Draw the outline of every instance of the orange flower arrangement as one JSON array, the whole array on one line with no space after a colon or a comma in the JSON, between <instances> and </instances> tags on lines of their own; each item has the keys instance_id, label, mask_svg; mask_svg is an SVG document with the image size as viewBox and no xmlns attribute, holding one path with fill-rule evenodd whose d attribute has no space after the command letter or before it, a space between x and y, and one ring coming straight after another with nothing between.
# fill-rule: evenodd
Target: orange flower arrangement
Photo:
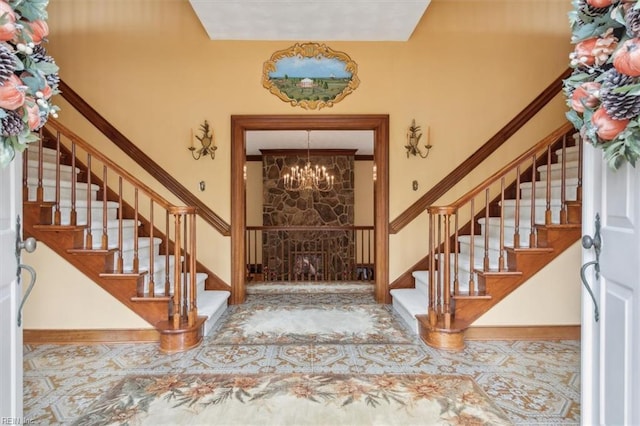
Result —
<instances>
[{"instance_id":1,"label":"orange flower arrangement","mask_svg":"<svg viewBox=\"0 0 640 426\"><path fill-rule=\"evenodd\" d=\"M574 48L570 55L570 66L574 68L572 75L563 82L569 109L567 117L581 133L583 139L604 150L604 157L612 168L618 168L625 160L634 165L640 156L640 0L573 0L574 8L570 15Z\"/></svg>"},{"instance_id":2,"label":"orange flower arrangement","mask_svg":"<svg viewBox=\"0 0 640 426\"><path fill-rule=\"evenodd\" d=\"M58 107L51 103L52 96L58 93L58 68L53 59L47 55L43 45L49 33L46 9L49 0L0 0L0 167L4 167L11 162L17 152L21 152L26 148L27 144L39 140L38 132L50 116L57 117Z\"/></svg>"}]
</instances>

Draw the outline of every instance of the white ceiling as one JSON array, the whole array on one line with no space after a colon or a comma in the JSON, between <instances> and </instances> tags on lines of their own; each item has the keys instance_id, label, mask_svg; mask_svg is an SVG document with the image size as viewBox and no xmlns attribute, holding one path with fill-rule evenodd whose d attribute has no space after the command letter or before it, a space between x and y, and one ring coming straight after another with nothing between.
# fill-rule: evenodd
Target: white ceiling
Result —
<instances>
[{"instance_id":1,"label":"white ceiling","mask_svg":"<svg viewBox=\"0 0 640 426\"><path fill-rule=\"evenodd\" d=\"M190 0L192 7L211 40L256 40L325 41L407 41L432 0ZM357 149L356 155L373 155L373 131L312 131L311 136L311 149ZM248 131L246 137L247 155L260 155L260 149L306 149L306 131Z\"/></svg>"},{"instance_id":2,"label":"white ceiling","mask_svg":"<svg viewBox=\"0 0 640 426\"><path fill-rule=\"evenodd\" d=\"M316 130L309 133L309 144L311 149L356 149L356 155L373 155L373 130L345 131L334 131ZM260 149L307 149L307 131L303 130L293 130L289 131L246 131L246 155L260 155Z\"/></svg>"},{"instance_id":3,"label":"white ceiling","mask_svg":"<svg viewBox=\"0 0 640 426\"><path fill-rule=\"evenodd\" d=\"M410 38L431 0L191 0L189 1L211 40L284 40L307 41L406 41Z\"/></svg>"}]
</instances>

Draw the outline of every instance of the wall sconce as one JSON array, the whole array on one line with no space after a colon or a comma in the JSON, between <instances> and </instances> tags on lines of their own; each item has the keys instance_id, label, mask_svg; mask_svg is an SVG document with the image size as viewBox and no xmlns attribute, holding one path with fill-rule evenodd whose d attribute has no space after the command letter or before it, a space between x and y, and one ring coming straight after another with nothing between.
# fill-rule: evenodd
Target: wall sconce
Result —
<instances>
[{"instance_id":1,"label":"wall sconce","mask_svg":"<svg viewBox=\"0 0 640 426\"><path fill-rule=\"evenodd\" d=\"M430 149L433 147L430 143L430 127L427 128L427 140L425 146L426 152L423 153L420 149L419 145L419 141L422 137L421 128L415 124L415 119L413 119L408 131L407 136L408 144L404 146L407 150L407 159L411 155L416 156L420 156L421 158L425 158L429 155Z\"/></svg>"},{"instance_id":2,"label":"wall sconce","mask_svg":"<svg viewBox=\"0 0 640 426\"><path fill-rule=\"evenodd\" d=\"M194 140L193 129L191 132L191 145L188 149L190 150L192 155L195 160L199 160L203 156L209 155L213 159L215 159L215 152L217 148L214 143L214 138L213 134L210 130L209 124L206 119L203 124L200 125L201 136L194 136L201 144L201 148L197 149L194 144Z\"/></svg>"}]
</instances>

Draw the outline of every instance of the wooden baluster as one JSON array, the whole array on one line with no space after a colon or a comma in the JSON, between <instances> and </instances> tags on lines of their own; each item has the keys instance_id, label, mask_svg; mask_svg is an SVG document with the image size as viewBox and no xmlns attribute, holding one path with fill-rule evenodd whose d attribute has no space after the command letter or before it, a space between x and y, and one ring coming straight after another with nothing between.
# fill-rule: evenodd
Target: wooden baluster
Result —
<instances>
[{"instance_id":1,"label":"wooden baluster","mask_svg":"<svg viewBox=\"0 0 640 426\"><path fill-rule=\"evenodd\" d=\"M280 256L281 261L279 267L278 280L285 279L285 269L284 260L288 258L288 265L286 265L288 272L288 279L291 280L292 278L292 270L295 266L296 246L293 247L293 257L285 257L285 249L283 241L285 241L284 238L281 238L281 258ZM291 241L289 244L289 256L291 256ZM287 239L288 242L292 240Z\"/></svg>"},{"instance_id":2,"label":"wooden baluster","mask_svg":"<svg viewBox=\"0 0 640 426\"><path fill-rule=\"evenodd\" d=\"M436 288L437 292L436 297L436 302L437 310L439 314L443 313L442 306L442 289L444 285L443 283L444 279L443 275L445 271L445 264L443 264L443 260L441 250L440 252L440 247L443 247L442 232L442 214L438 213L437 246L438 272L436 282Z\"/></svg>"},{"instance_id":3,"label":"wooden baluster","mask_svg":"<svg viewBox=\"0 0 640 426\"><path fill-rule=\"evenodd\" d=\"M170 223L169 212L165 210L165 229L166 227L165 236L164 246L165 260L165 295L168 295L170 293L171 281L170 261L169 260L171 252L170 251ZM174 269L178 268L180 258L174 256ZM176 286L177 282L174 281L174 295L177 290Z\"/></svg>"},{"instance_id":4,"label":"wooden baluster","mask_svg":"<svg viewBox=\"0 0 640 426\"><path fill-rule=\"evenodd\" d=\"M428 295L429 293L428 308L429 324L434 327L437 322L437 316L435 304L436 292L435 279L436 281L435 266L435 223L434 219L435 215L433 212L429 212L429 264L430 262L429 270Z\"/></svg>"},{"instance_id":5,"label":"wooden baluster","mask_svg":"<svg viewBox=\"0 0 640 426\"><path fill-rule=\"evenodd\" d=\"M561 174L561 198L560 223L565 225L568 221L567 219L566 196L566 133L562 139L562 151Z\"/></svg>"},{"instance_id":6,"label":"wooden baluster","mask_svg":"<svg viewBox=\"0 0 640 426\"><path fill-rule=\"evenodd\" d=\"M189 221L190 237L189 235L190 247L189 251L191 264L189 268L190 278L190 295L189 304L190 306L188 318L188 325L191 327L195 325L197 314L197 306L196 269L196 231L195 229L196 225L195 214L192 213L188 215Z\"/></svg>"},{"instance_id":7,"label":"wooden baluster","mask_svg":"<svg viewBox=\"0 0 640 426\"><path fill-rule=\"evenodd\" d=\"M532 170L531 189L531 193L530 200L531 204L530 211L531 209L530 228L529 243L529 247L532 248L536 246L535 227L535 203L536 181L537 177L536 170L536 157L535 153L532 157Z\"/></svg>"},{"instance_id":8,"label":"wooden baluster","mask_svg":"<svg viewBox=\"0 0 640 426\"><path fill-rule=\"evenodd\" d=\"M180 216L174 213L174 249L173 253L175 261L174 260L173 277L174 286L173 303L173 328L176 329L180 327L181 311L181 298L182 292L180 276L180 261L179 261L181 254L181 231Z\"/></svg>"},{"instance_id":9,"label":"wooden baluster","mask_svg":"<svg viewBox=\"0 0 640 426\"><path fill-rule=\"evenodd\" d=\"M504 247L505 245L504 241L505 237L504 222L504 214L505 194L504 196L505 188L505 179L503 176L501 179L501 195L500 208L499 231L499 249L500 249L498 261L498 271L504 271L505 269Z\"/></svg>"},{"instance_id":10,"label":"wooden baluster","mask_svg":"<svg viewBox=\"0 0 640 426\"><path fill-rule=\"evenodd\" d=\"M187 217L184 213L181 217L183 221L183 252L183 260L181 263L182 279L183 285L182 308L182 317L188 317L189 307L188 305L189 301L189 281L190 277L189 274L190 272L189 267L191 260L187 251L188 247L188 240Z\"/></svg>"},{"instance_id":11,"label":"wooden baluster","mask_svg":"<svg viewBox=\"0 0 640 426\"><path fill-rule=\"evenodd\" d=\"M583 156L583 145L578 132L574 136L575 143L578 147L578 158L579 156L578 165L578 177L577 194L576 200L580 202L582 201L582 184L583 166L582 162Z\"/></svg>"},{"instance_id":12,"label":"wooden baluster","mask_svg":"<svg viewBox=\"0 0 640 426\"><path fill-rule=\"evenodd\" d=\"M106 251L109 243L108 238L107 213L107 166L103 164L103 178L102 199L103 203L102 210L102 235L101 248Z\"/></svg>"},{"instance_id":13,"label":"wooden baluster","mask_svg":"<svg viewBox=\"0 0 640 426\"><path fill-rule=\"evenodd\" d=\"M70 221L70 225L75 226L77 225L76 192L77 183L76 164L76 143L72 141L71 146L71 202Z\"/></svg>"},{"instance_id":14,"label":"wooden baluster","mask_svg":"<svg viewBox=\"0 0 640 426\"><path fill-rule=\"evenodd\" d=\"M117 269L117 273L123 273L123 267L124 263L123 258L123 197L122 193L123 185L122 177L119 175L118 182L118 240L117 244L118 248Z\"/></svg>"},{"instance_id":15,"label":"wooden baluster","mask_svg":"<svg viewBox=\"0 0 640 426\"><path fill-rule=\"evenodd\" d=\"M149 251L149 268L148 287L147 291L150 297L155 297L155 247L154 240L154 203L152 198L150 198L149 217L149 239L148 243ZM164 296L170 296L170 290L168 280L165 283ZM168 255L168 250L166 250L166 254Z\"/></svg>"},{"instance_id":16,"label":"wooden baluster","mask_svg":"<svg viewBox=\"0 0 640 426\"><path fill-rule=\"evenodd\" d=\"M375 241L371 241L375 239L375 236L372 229L368 229L367 236L367 257L368 261L367 264L370 265L371 270L369 271L368 278L369 281L373 281L376 268L375 260L371 252L373 246L375 248Z\"/></svg>"},{"instance_id":17,"label":"wooden baluster","mask_svg":"<svg viewBox=\"0 0 640 426\"><path fill-rule=\"evenodd\" d=\"M552 172L551 167L551 158L552 154L551 149L551 145L549 145L547 149L547 163L546 186L546 201L545 220L545 224L548 225L552 223L551 198L551 176Z\"/></svg>"},{"instance_id":18,"label":"wooden baluster","mask_svg":"<svg viewBox=\"0 0 640 426\"><path fill-rule=\"evenodd\" d=\"M489 218L490 196L489 187L485 191L485 222L484 243L484 247L483 270L488 271L490 267L489 248Z\"/></svg>"},{"instance_id":19,"label":"wooden baluster","mask_svg":"<svg viewBox=\"0 0 640 426\"><path fill-rule=\"evenodd\" d=\"M92 223L92 203L93 199L92 184L92 168L91 164L92 160L92 155L89 153L87 153L87 197L87 212L86 210L87 223L85 243L85 249L93 249Z\"/></svg>"},{"instance_id":20,"label":"wooden baluster","mask_svg":"<svg viewBox=\"0 0 640 426\"><path fill-rule=\"evenodd\" d=\"M252 254L251 238L252 230L246 229L245 235L246 257L246 262L247 264L245 268L246 270L246 277L247 281L250 281L252 276L252 257L251 252Z\"/></svg>"},{"instance_id":21,"label":"wooden baluster","mask_svg":"<svg viewBox=\"0 0 640 426\"><path fill-rule=\"evenodd\" d=\"M60 139L61 137L60 132L57 132L56 139L56 156L55 189L55 202L54 221L54 225L61 225L60 197L61 166L60 161L61 163ZM41 152L41 158L44 154Z\"/></svg>"},{"instance_id":22,"label":"wooden baluster","mask_svg":"<svg viewBox=\"0 0 640 426\"><path fill-rule=\"evenodd\" d=\"M520 196L521 198L520 184L521 174L520 165L518 165L516 169L516 181L515 217L514 228L513 243L514 248L520 248L520 234L519 230L520 214Z\"/></svg>"},{"instance_id":23,"label":"wooden baluster","mask_svg":"<svg viewBox=\"0 0 640 426\"><path fill-rule=\"evenodd\" d=\"M39 152L38 151L37 170L37 177L36 200L40 202L44 201L44 195L43 178L44 168L43 164L44 160L44 150L42 132L38 142ZM59 155L56 156L56 157L59 164Z\"/></svg>"},{"instance_id":24,"label":"wooden baluster","mask_svg":"<svg viewBox=\"0 0 640 426\"><path fill-rule=\"evenodd\" d=\"M450 269L451 265L450 228L450 212L444 213L444 271L442 291L443 292L442 303L445 323L444 325L447 329L451 328L451 309L450 302L451 284Z\"/></svg>"},{"instance_id":25,"label":"wooden baluster","mask_svg":"<svg viewBox=\"0 0 640 426\"><path fill-rule=\"evenodd\" d=\"M471 217L470 238L470 263L469 268L470 272L469 285L469 294L475 294L475 279L474 281L475 273L474 274L475 266L475 223L475 197L470 200Z\"/></svg>"},{"instance_id":26,"label":"wooden baluster","mask_svg":"<svg viewBox=\"0 0 640 426\"><path fill-rule=\"evenodd\" d=\"M459 236L458 231L458 210L455 211L454 233L455 237L454 238L453 248L454 254L454 272L453 287L454 295L459 294L459 275L458 277L459 271L459 244L458 240Z\"/></svg>"},{"instance_id":27,"label":"wooden baluster","mask_svg":"<svg viewBox=\"0 0 640 426\"><path fill-rule=\"evenodd\" d=\"M364 254L365 246L365 231L366 230L362 229L360 235L360 239L361 243L360 248L360 259L361 269L362 273L361 278L364 282L366 277L368 277L368 273L364 271L367 266L366 266L369 262L368 256L366 260L365 257L365 252ZM368 239L368 234L367 237Z\"/></svg>"},{"instance_id":28,"label":"wooden baluster","mask_svg":"<svg viewBox=\"0 0 640 426\"><path fill-rule=\"evenodd\" d=\"M138 242L139 234L139 194L137 186L134 190L134 242L133 240L134 245L133 264L132 263L133 272L138 273L139 271L139 240Z\"/></svg>"},{"instance_id":29,"label":"wooden baluster","mask_svg":"<svg viewBox=\"0 0 640 426\"><path fill-rule=\"evenodd\" d=\"M254 238L254 261L255 265L254 267L254 271L256 278L258 275L258 240L257 235L258 237L257 231L253 230Z\"/></svg>"}]
</instances>

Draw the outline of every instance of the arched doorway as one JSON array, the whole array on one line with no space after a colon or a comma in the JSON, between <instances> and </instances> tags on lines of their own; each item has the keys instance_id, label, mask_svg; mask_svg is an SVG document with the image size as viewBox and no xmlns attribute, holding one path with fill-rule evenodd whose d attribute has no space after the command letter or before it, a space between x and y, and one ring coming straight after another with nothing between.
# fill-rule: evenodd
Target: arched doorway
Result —
<instances>
[{"instance_id":1,"label":"arched doorway","mask_svg":"<svg viewBox=\"0 0 640 426\"><path fill-rule=\"evenodd\" d=\"M389 177L388 168L389 146L389 115L321 115L317 116L299 115L236 115L231 117L231 253L232 267L231 276L232 294L230 302L236 304L244 302L246 295L246 254L245 239L246 219L245 215L246 201L244 172L245 166L246 132L252 130L372 130L374 135L373 162L375 168L374 189L374 223L376 272L375 277L375 298L378 303L389 303L388 283L389 279L388 257L389 213Z\"/></svg>"}]
</instances>

